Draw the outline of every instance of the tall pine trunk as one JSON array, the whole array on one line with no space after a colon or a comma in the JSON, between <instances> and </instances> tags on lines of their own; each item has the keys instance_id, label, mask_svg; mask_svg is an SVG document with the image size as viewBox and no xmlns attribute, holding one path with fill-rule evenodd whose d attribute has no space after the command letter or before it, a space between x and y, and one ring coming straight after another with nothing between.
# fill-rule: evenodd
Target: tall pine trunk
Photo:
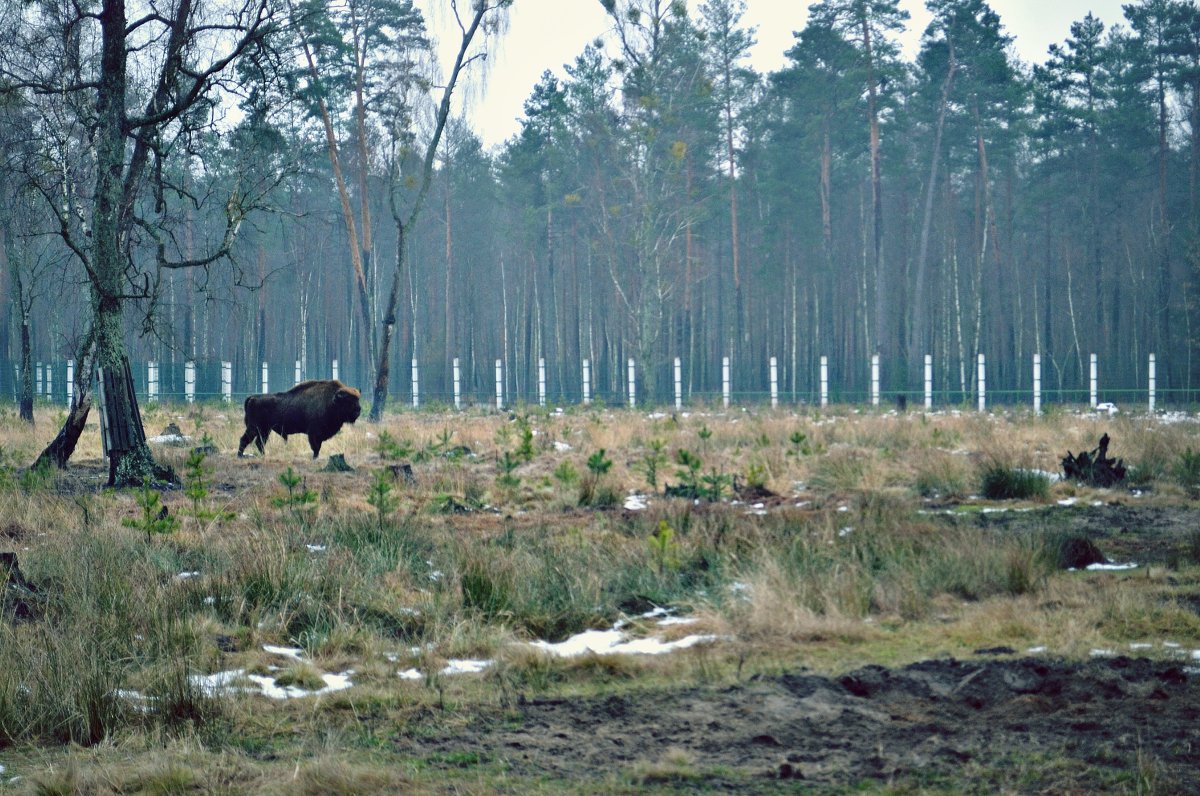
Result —
<instances>
[{"instance_id":1,"label":"tall pine trunk","mask_svg":"<svg viewBox=\"0 0 1200 796\"><path fill-rule=\"evenodd\" d=\"M918 328L925 316L925 290L928 268L927 260L933 213L934 197L936 191L946 113L951 89L957 69L953 48L951 48L946 78L943 82L930 166L929 180L926 191L914 282L912 305L909 309L911 324L909 334L909 362L916 362L921 354L929 352L918 350L929 346L928 327Z\"/></svg>"}]
</instances>

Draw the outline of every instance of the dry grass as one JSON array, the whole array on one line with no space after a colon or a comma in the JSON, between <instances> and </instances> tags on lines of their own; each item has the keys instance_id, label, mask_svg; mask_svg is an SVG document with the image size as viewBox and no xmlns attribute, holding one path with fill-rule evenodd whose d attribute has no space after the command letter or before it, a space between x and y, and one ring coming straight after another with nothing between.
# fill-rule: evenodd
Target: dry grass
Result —
<instances>
[{"instance_id":1,"label":"dry grass","mask_svg":"<svg viewBox=\"0 0 1200 796\"><path fill-rule=\"evenodd\" d=\"M1075 576L1055 572L1038 534L1008 535L934 521L919 512L928 504L969 500L988 462L1055 471L1065 450L1091 449L1104 431L1152 489L1143 505L1191 503L1190 492L1171 475L1191 435L1135 417L921 414L742 410L665 414L602 409L528 414L406 412L344 428L322 451L344 454L356 473L324 473L303 440L270 440L264 458L235 459L241 411L225 406L147 409L148 434L174 422L195 440L207 434L221 452L207 461L210 492L202 504L222 516L195 519L183 493L163 493L163 502L182 523L175 533L150 539L121 523L139 515L132 492L105 492L97 433L85 433L71 471L36 484L18 471L57 430L53 413L40 410L36 430L0 415L0 547L13 550L46 599L32 623L0 622L0 736L20 749L46 792L421 792L426 780L377 766L366 753L348 752L364 699L393 723L431 705L488 703L525 693L601 691L629 684L716 680L804 662L832 669L1005 644L1019 650L1043 644L1070 656L1150 638L1200 643L1200 619L1173 595L1196 587L1194 570ZM713 645L655 659L608 656L556 660L513 642L538 638L557 640L655 607L668 604L701 620L661 631L668 639L695 632L722 638ZM213 699L188 687L187 674L242 668L263 672L285 663L262 652L262 644L298 645L306 658L281 676L318 688L320 672L355 670L355 688L341 695L281 704L245 697ZM773 493L761 516L744 505L661 498L663 484L680 482L674 456L681 449L702 459L702 473L762 481ZM577 507L578 487L555 476L565 463L585 475L588 456L603 448L614 463L601 482L618 496L648 491L645 462L657 440L664 456L649 511L594 510ZM417 484L391 483L395 504L383 519L367 499L376 474L394 462L380 455L383 431L408 448ZM627 773L638 783L684 783L693 766L665 751ZM281 507L280 473L291 466L319 497L311 516ZM515 468L516 485L501 485L498 461L519 448L523 421L534 431L532 457ZM454 658L491 658L497 665L483 677L440 677L437 670ZM1123 502L1128 496L1057 483L1051 493ZM260 747L281 747L312 762L263 762ZM154 447L159 458L181 470L187 449ZM146 710L112 696L122 688L147 695ZM397 682L396 670L414 666L428 674L422 682ZM664 547L653 547L662 522L672 531ZM100 744L93 759L68 743ZM112 753L137 762L113 767ZM455 445L470 454L446 457Z\"/></svg>"}]
</instances>

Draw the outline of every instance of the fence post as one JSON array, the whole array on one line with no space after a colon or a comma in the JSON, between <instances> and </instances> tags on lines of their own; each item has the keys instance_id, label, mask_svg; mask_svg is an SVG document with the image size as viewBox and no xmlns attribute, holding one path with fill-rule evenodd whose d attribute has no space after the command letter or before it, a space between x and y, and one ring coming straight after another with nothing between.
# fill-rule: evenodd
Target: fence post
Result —
<instances>
[{"instance_id":1,"label":"fence post","mask_svg":"<svg viewBox=\"0 0 1200 796\"><path fill-rule=\"evenodd\" d=\"M978 398L978 411L982 412L986 411L986 366L985 355L981 353L977 357Z\"/></svg>"},{"instance_id":2,"label":"fence post","mask_svg":"<svg viewBox=\"0 0 1200 796\"><path fill-rule=\"evenodd\" d=\"M829 398L829 381L828 358L825 354L820 357L820 369L819 373L820 391L820 405L823 409L828 406Z\"/></svg>"},{"instance_id":3,"label":"fence post","mask_svg":"<svg viewBox=\"0 0 1200 796\"><path fill-rule=\"evenodd\" d=\"M771 356L769 362L770 394L771 405L773 409L778 406L778 378L777 357Z\"/></svg>"},{"instance_id":4,"label":"fence post","mask_svg":"<svg viewBox=\"0 0 1200 796\"><path fill-rule=\"evenodd\" d=\"M924 404L927 411L932 410L933 400L933 375L932 356L929 354L924 354L924 387L925 395Z\"/></svg>"},{"instance_id":5,"label":"fence post","mask_svg":"<svg viewBox=\"0 0 1200 796\"><path fill-rule=\"evenodd\" d=\"M298 385L301 381L301 360L295 360L294 367L294 385Z\"/></svg>"},{"instance_id":6,"label":"fence post","mask_svg":"<svg viewBox=\"0 0 1200 796\"><path fill-rule=\"evenodd\" d=\"M544 357L539 357L538 364L538 394L539 406L544 407L546 404L546 365Z\"/></svg>"},{"instance_id":7,"label":"fence post","mask_svg":"<svg viewBox=\"0 0 1200 796\"><path fill-rule=\"evenodd\" d=\"M1156 396L1156 358L1154 353L1150 353L1148 364L1148 410L1151 415L1155 412Z\"/></svg>"},{"instance_id":8,"label":"fence post","mask_svg":"<svg viewBox=\"0 0 1200 796\"><path fill-rule=\"evenodd\" d=\"M871 390L870 400L872 406L878 406L880 399L880 359L878 354L871 355L871 373L870 392Z\"/></svg>"},{"instance_id":9,"label":"fence post","mask_svg":"<svg viewBox=\"0 0 1200 796\"><path fill-rule=\"evenodd\" d=\"M453 386L454 406L456 410L461 410L461 371L459 358L455 357L452 362L453 380Z\"/></svg>"},{"instance_id":10,"label":"fence post","mask_svg":"<svg viewBox=\"0 0 1200 796\"><path fill-rule=\"evenodd\" d=\"M723 407L729 408L731 401L731 370L730 357L724 356L722 359L722 385Z\"/></svg>"},{"instance_id":11,"label":"fence post","mask_svg":"<svg viewBox=\"0 0 1200 796\"><path fill-rule=\"evenodd\" d=\"M590 379L591 375L590 370L590 360L586 358L582 360L582 401L584 405L590 404L591 400Z\"/></svg>"},{"instance_id":12,"label":"fence post","mask_svg":"<svg viewBox=\"0 0 1200 796\"><path fill-rule=\"evenodd\" d=\"M195 368L195 362L188 360L185 364L185 399L188 404L194 403L195 399L195 381L196 377Z\"/></svg>"},{"instance_id":13,"label":"fence post","mask_svg":"<svg viewBox=\"0 0 1200 796\"><path fill-rule=\"evenodd\" d=\"M268 394L269 390L269 366L267 361L263 361L261 369L261 390L262 394Z\"/></svg>"},{"instance_id":14,"label":"fence post","mask_svg":"<svg viewBox=\"0 0 1200 796\"><path fill-rule=\"evenodd\" d=\"M45 395L52 403L54 398L53 389L53 363L51 362L45 364Z\"/></svg>"},{"instance_id":15,"label":"fence post","mask_svg":"<svg viewBox=\"0 0 1200 796\"><path fill-rule=\"evenodd\" d=\"M411 359L412 406L414 409L419 408L419 368L418 359Z\"/></svg>"},{"instance_id":16,"label":"fence post","mask_svg":"<svg viewBox=\"0 0 1200 796\"><path fill-rule=\"evenodd\" d=\"M332 364L331 371L332 379L337 380L339 379L339 363L336 358L332 360Z\"/></svg>"},{"instance_id":17,"label":"fence post","mask_svg":"<svg viewBox=\"0 0 1200 796\"><path fill-rule=\"evenodd\" d=\"M1038 352L1033 355L1033 407L1035 415L1040 415L1042 410L1041 377L1041 356Z\"/></svg>"},{"instance_id":18,"label":"fence post","mask_svg":"<svg viewBox=\"0 0 1200 796\"><path fill-rule=\"evenodd\" d=\"M230 404L232 400L232 363L227 361L222 361L221 366L222 394L223 401Z\"/></svg>"},{"instance_id":19,"label":"fence post","mask_svg":"<svg viewBox=\"0 0 1200 796\"><path fill-rule=\"evenodd\" d=\"M35 378L36 382L35 395L40 397L44 394L43 379L43 363L36 361Z\"/></svg>"},{"instance_id":20,"label":"fence post","mask_svg":"<svg viewBox=\"0 0 1200 796\"><path fill-rule=\"evenodd\" d=\"M158 363L153 361L148 363L148 402L157 402L159 399L159 374Z\"/></svg>"},{"instance_id":21,"label":"fence post","mask_svg":"<svg viewBox=\"0 0 1200 796\"><path fill-rule=\"evenodd\" d=\"M1090 392L1089 403L1090 407L1094 409L1098 404L1098 359L1097 354L1093 353L1090 356Z\"/></svg>"},{"instance_id":22,"label":"fence post","mask_svg":"<svg viewBox=\"0 0 1200 796\"><path fill-rule=\"evenodd\" d=\"M499 410L503 408L503 365L501 359L495 359L495 382L496 408Z\"/></svg>"},{"instance_id":23,"label":"fence post","mask_svg":"<svg viewBox=\"0 0 1200 796\"><path fill-rule=\"evenodd\" d=\"M634 358L629 358L627 362L627 382L628 404L629 408L636 408L636 367Z\"/></svg>"},{"instance_id":24,"label":"fence post","mask_svg":"<svg viewBox=\"0 0 1200 796\"><path fill-rule=\"evenodd\" d=\"M676 410L682 409L682 378L681 357L674 357L674 378L675 406Z\"/></svg>"},{"instance_id":25,"label":"fence post","mask_svg":"<svg viewBox=\"0 0 1200 796\"><path fill-rule=\"evenodd\" d=\"M67 404L69 409L73 405L74 397L74 366L75 364L73 359L68 359L66 367L66 388Z\"/></svg>"}]
</instances>

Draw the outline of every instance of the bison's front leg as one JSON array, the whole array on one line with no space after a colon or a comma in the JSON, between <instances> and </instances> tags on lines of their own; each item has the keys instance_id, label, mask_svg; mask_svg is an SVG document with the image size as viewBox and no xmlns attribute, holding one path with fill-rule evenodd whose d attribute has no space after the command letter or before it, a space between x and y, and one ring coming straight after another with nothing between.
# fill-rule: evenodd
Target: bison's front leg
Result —
<instances>
[{"instance_id":1,"label":"bison's front leg","mask_svg":"<svg viewBox=\"0 0 1200 796\"><path fill-rule=\"evenodd\" d=\"M323 439L317 435L310 435L309 440L310 446L313 452L313 459L315 460L318 458L320 449L323 443Z\"/></svg>"}]
</instances>

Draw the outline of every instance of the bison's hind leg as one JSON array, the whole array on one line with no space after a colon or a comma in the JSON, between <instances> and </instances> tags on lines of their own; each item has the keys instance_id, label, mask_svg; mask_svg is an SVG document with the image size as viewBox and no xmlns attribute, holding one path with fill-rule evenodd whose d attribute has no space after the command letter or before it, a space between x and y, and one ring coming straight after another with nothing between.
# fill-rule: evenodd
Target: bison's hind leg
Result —
<instances>
[{"instance_id":1,"label":"bison's hind leg","mask_svg":"<svg viewBox=\"0 0 1200 796\"><path fill-rule=\"evenodd\" d=\"M247 428L239 442L238 457L242 457L246 448L253 442L261 456L265 453L265 442L270 433L270 429L259 429Z\"/></svg>"}]
</instances>

